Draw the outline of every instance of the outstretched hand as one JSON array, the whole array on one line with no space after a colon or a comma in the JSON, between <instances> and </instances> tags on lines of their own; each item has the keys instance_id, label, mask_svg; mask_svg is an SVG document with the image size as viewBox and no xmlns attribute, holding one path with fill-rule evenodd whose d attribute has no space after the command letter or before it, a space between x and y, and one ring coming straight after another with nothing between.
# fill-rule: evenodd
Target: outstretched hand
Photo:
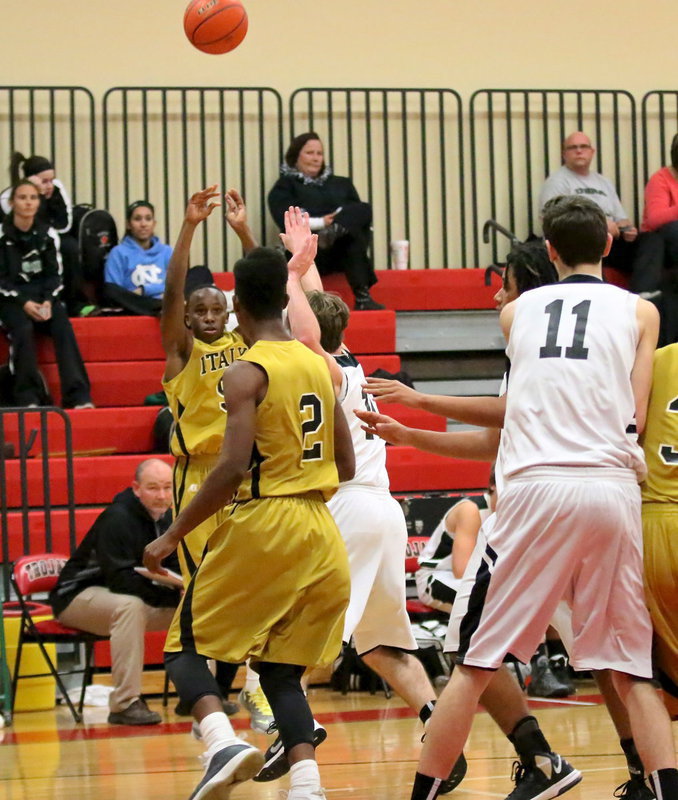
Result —
<instances>
[{"instance_id":1,"label":"outstretched hand","mask_svg":"<svg viewBox=\"0 0 678 800\"><path fill-rule=\"evenodd\" d=\"M412 407L417 407L417 402L420 394L415 390L396 380L379 378L367 377L363 388L381 401L387 403L398 403Z\"/></svg>"},{"instance_id":2,"label":"outstretched hand","mask_svg":"<svg viewBox=\"0 0 678 800\"><path fill-rule=\"evenodd\" d=\"M237 231L247 225L247 212L244 200L236 189L232 188L225 193L224 198L227 206L225 217L228 224L233 230Z\"/></svg>"},{"instance_id":3,"label":"outstretched hand","mask_svg":"<svg viewBox=\"0 0 678 800\"><path fill-rule=\"evenodd\" d=\"M175 550L177 545L175 541L168 535L169 531L162 535L151 542L145 547L143 555L143 566L153 573L162 574L167 574L167 570L161 566L161 562Z\"/></svg>"},{"instance_id":4,"label":"outstretched hand","mask_svg":"<svg viewBox=\"0 0 678 800\"><path fill-rule=\"evenodd\" d=\"M196 225L208 218L213 209L222 205L217 202L210 202L214 197L219 197L219 193L215 191L218 186L214 185L192 195L187 206L185 214L185 221Z\"/></svg>"},{"instance_id":5,"label":"outstretched hand","mask_svg":"<svg viewBox=\"0 0 678 800\"><path fill-rule=\"evenodd\" d=\"M377 436L389 443L395 445L406 444L408 428L390 417L378 412L362 410L354 410L354 414L365 424L361 427L366 433Z\"/></svg>"},{"instance_id":6,"label":"outstretched hand","mask_svg":"<svg viewBox=\"0 0 678 800\"><path fill-rule=\"evenodd\" d=\"M302 277L314 262L317 251L317 235L311 233L308 214L297 207L290 207L285 213L285 232L280 234L284 246L293 254L288 264L288 270Z\"/></svg>"},{"instance_id":7,"label":"outstretched hand","mask_svg":"<svg viewBox=\"0 0 678 800\"><path fill-rule=\"evenodd\" d=\"M294 254L303 247L306 241L311 234L309 217L308 213L303 211L298 207L291 206L284 212L284 221L285 231L279 235L286 250Z\"/></svg>"}]
</instances>

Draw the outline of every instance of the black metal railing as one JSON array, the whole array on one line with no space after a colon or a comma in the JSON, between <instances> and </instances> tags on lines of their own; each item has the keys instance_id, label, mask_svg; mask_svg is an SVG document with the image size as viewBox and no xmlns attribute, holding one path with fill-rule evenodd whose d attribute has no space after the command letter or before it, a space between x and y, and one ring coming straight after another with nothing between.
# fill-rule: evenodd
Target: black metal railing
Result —
<instances>
[{"instance_id":1,"label":"black metal railing","mask_svg":"<svg viewBox=\"0 0 678 800\"><path fill-rule=\"evenodd\" d=\"M0 86L0 174L5 173L5 179L0 178L0 187L10 184L9 167L10 157L14 151L22 152L25 156L40 155L47 157L54 163L56 175L67 189L74 202L95 203L97 198L96 144L94 97L88 89L78 86Z\"/></svg>"},{"instance_id":2,"label":"black metal railing","mask_svg":"<svg viewBox=\"0 0 678 800\"><path fill-rule=\"evenodd\" d=\"M663 166L670 163L670 145L674 135L678 132L678 91L672 90L652 90L645 94L641 103L642 146L643 155L642 174L644 185L653 173Z\"/></svg>"},{"instance_id":3,"label":"black metal railing","mask_svg":"<svg viewBox=\"0 0 678 800\"><path fill-rule=\"evenodd\" d=\"M0 553L3 566L4 595L9 596L9 571L7 566L20 555L54 550L54 512L66 513L69 552L74 552L76 545L74 476L71 420L63 410L57 407L25 408L0 408ZM50 435L58 436L56 425L60 419L64 432L60 432L59 455L65 461L65 473L57 474L53 461L54 455ZM38 527L45 532L38 535L36 531ZM21 552L17 553L18 538ZM52 499L57 494L57 503Z\"/></svg>"},{"instance_id":4,"label":"black metal railing","mask_svg":"<svg viewBox=\"0 0 678 800\"><path fill-rule=\"evenodd\" d=\"M538 202L539 191L546 177L561 165L561 142L572 132L582 130L590 136L596 150L593 167L613 182L631 217L637 219L639 210L636 110L634 97L626 91L596 89L481 89L472 94L469 105L470 118L473 263L481 263L481 220L490 217L503 223L522 239L540 229ZM486 260L499 260L497 234L492 236L491 253L482 252Z\"/></svg>"},{"instance_id":5,"label":"black metal railing","mask_svg":"<svg viewBox=\"0 0 678 800\"><path fill-rule=\"evenodd\" d=\"M466 217L464 183L462 106L460 95L451 89L399 88L307 88L295 89L289 100L289 128L291 137L315 129L325 144L327 161L335 174L350 176L361 197L372 204L374 237L373 249L376 268L383 268L389 265L389 245L392 240L407 239L410 243L410 264L424 268L466 266Z\"/></svg>"},{"instance_id":6,"label":"black metal railing","mask_svg":"<svg viewBox=\"0 0 678 800\"><path fill-rule=\"evenodd\" d=\"M235 186L246 199L252 226L262 243L267 242L266 192L276 179L282 146L282 100L277 91L267 87L238 88L208 87L114 87L105 93L103 101L104 159L104 203L119 219L126 204L138 199L147 199L154 204L160 223L158 235L171 245L179 228L187 199L191 193L217 183L222 191ZM196 263L206 263L215 271L228 268L242 252L235 236L228 236L223 213L214 214L203 227L199 243L201 251Z\"/></svg>"}]
</instances>

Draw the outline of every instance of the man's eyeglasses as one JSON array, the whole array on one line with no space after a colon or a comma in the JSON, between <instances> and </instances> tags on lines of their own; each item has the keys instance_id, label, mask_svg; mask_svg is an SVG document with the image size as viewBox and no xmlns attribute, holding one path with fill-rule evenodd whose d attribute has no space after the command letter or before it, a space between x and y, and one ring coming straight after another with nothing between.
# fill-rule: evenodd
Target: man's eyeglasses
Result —
<instances>
[{"instance_id":1,"label":"man's eyeglasses","mask_svg":"<svg viewBox=\"0 0 678 800\"><path fill-rule=\"evenodd\" d=\"M589 144L574 144L565 147L564 149L567 151L588 150L592 149L592 146Z\"/></svg>"}]
</instances>

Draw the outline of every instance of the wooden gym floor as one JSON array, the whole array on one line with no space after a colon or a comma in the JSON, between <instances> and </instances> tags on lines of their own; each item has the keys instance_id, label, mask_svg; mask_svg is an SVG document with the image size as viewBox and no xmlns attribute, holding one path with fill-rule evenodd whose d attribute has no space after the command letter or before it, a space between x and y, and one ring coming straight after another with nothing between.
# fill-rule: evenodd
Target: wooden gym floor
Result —
<instances>
[{"instance_id":1,"label":"wooden gym floor","mask_svg":"<svg viewBox=\"0 0 678 800\"><path fill-rule=\"evenodd\" d=\"M173 714L174 701L164 710L159 699L151 699L149 705L163 714L163 724L141 729L107 725L105 708L85 708L85 725L74 725L66 707L59 706L53 711L17 713L13 726L0 731L0 800L186 800L203 774L199 758L202 746L190 736L190 722ZM381 693L353 692L345 695L319 686L308 693L315 715L328 729L328 739L317 751L328 800L408 800L420 745L421 724L397 697L387 701ZM601 800L613 797L613 790L628 778L612 725L592 685L579 684L577 696L561 701L529 701L554 749L578 767L585 779L567 794L568 800ZM458 800L507 797L513 786L510 780L513 750L483 711L478 713L466 752L470 767L465 781L450 796ZM247 783L233 790L233 800L273 800L287 785L286 779L268 784ZM242 712L232 718L238 733L263 749L272 740L249 729L247 715Z\"/></svg>"}]
</instances>

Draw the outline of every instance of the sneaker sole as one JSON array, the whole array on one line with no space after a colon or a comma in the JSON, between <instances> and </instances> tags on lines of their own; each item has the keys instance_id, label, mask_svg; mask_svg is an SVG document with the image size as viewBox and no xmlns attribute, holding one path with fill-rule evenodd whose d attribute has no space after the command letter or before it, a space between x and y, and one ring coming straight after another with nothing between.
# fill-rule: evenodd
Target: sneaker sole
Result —
<instances>
[{"instance_id":1,"label":"sneaker sole","mask_svg":"<svg viewBox=\"0 0 678 800\"><path fill-rule=\"evenodd\" d=\"M288 773L291 769L283 747L275 754L265 761L261 769L253 779L256 782L269 782L278 779ZM327 730L321 727L314 729L313 740L313 746L316 748L327 739Z\"/></svg>"},{"instance_id":2,"label":"sneaker sole","mask_svg":"<svg viewBox=\"0 0 678 800\"><path fill-rule=\"evenodd\" d=\"M193 796L191 800L227 800L230 796L231 790L237 785L255 777L263 765L265 756L259 750L252 748L246 750L230 759L210 780L198 793Z\"/></svg>"},{"instance_id":3,"label":"sneaker sole","mask_svg":"<svg viewBox=\"0 0 678 800\"><path fill-rule=\"evenodd\" d=\"M529 800L551 800L563 794L568 791L576 785L582 780L582 775L578 770L574 769L558 782L539 794Z\"/></svg>"}]
</instances>

